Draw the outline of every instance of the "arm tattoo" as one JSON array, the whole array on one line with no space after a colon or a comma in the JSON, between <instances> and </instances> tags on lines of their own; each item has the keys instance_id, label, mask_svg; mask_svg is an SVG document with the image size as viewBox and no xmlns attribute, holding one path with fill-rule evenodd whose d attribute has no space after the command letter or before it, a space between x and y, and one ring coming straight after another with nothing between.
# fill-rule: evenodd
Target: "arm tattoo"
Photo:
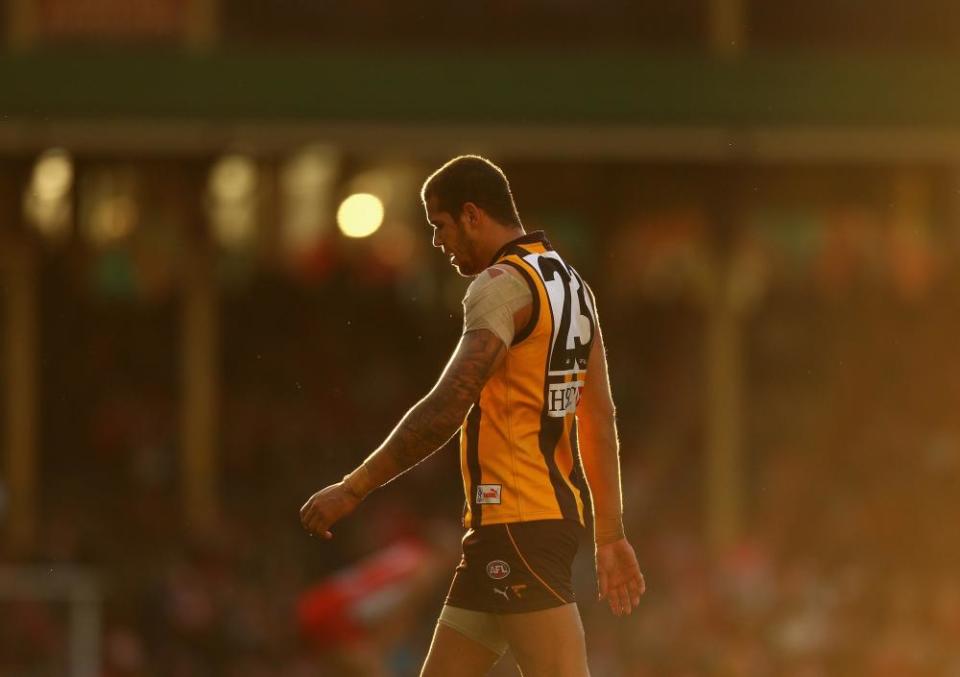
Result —
<instances>
[{"instance_id":1,"label":"arm tattoo","mask_svg":"<svg viewBox=\"0 0 960 677\"><path fill-rule=\"evenodd\" d=\"M379 451L391 458L398 474L415 465L438 449L459 429L471 405L477 400L484 385L499 365L507 350L501 339L487 329L480 329L465 333L439 381L426 397L409 410L385 442ZM386 482L393 478L382 478Z\"/></svg>"}]
</instances>

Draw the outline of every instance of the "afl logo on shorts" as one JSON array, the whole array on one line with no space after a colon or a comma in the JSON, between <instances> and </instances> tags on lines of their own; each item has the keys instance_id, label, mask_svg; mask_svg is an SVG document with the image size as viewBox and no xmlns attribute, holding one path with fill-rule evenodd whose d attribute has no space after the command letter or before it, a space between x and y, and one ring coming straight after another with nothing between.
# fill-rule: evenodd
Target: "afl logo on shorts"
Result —
<instances>
[{"instance_id":1,"label":"afl logo on shorts","mask_svg":"<svg viewBox=\"0 0 960 677\"><path fill-rule=\"evenodd\" d=\"M486 570L487 574L491 579L498 580L505 578L510 574L510 567L504 560L495 560L487 563Z\"/></svg>"}]
</instances>

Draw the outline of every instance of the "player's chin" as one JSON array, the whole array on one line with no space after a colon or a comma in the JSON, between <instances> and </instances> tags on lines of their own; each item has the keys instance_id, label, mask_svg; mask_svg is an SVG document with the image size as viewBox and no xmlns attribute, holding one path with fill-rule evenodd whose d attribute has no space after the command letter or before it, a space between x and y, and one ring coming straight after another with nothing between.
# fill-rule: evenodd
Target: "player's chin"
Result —
<instances>
[{"instance_id":1,"label":"player's chin","mask_svg":"<svg viewBox=\"0 0 960 677\"><path fill-rule=\"evenodd\" d=\"M476 269L474 266L459 262L457 262L452 264L455 268L460 276L465 277L472 277L476 275L481 271Z\"/></svg>"}]
</instances>

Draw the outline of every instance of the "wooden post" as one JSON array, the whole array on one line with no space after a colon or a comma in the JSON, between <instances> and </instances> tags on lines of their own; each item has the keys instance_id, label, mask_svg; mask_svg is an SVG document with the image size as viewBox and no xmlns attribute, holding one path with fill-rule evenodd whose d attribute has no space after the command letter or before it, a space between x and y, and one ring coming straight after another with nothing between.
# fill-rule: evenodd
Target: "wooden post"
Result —
<instances>
[{"instance_id":1,"label":"wooden post","mask_svg":"<svg viewBox=\"0 0 960 677\"><path fill-rule=\"evenodd\" d=\"M735 543L741 532L743 484L742 479L742 344L741 313L731 293L734 276L728 261L723 261L716 266L717 273L714 277L714 292L706 310L707 317L706 358L706 482L707 538L712 551L718 555Z\"/></svg>"},{"instance_id":2,"label":"wooden post","mask_svg":"<svg viewBox=\"0 0 960 677\"><path fill-rule=\"evenodd\" d=\"M742 247L744 197L742 190L745 179L741 172L731 169L726 176L717 180L708 201L711 226L704 243L697 287L706 322L704 349L705 375L705 456L704 460L705 532L708 545L714 556L720 556L741 538L744 524L744 458L743 439L744 399L743 328L745 319L763 293L765 281L749 255Z\"/></svg>"},{"instance_id":3,"label":"wooden post","mask_svg":"<svg viewBox=\"0 0 960 677\"><path fill-rule=\"evenodd\" d=\"M218 470L217 458L218 436L219 370L219 309L213 257L205 243L191 242L187 257L181 325L181 372L182 394L181 398L183 514L189 533L204 534L216 525L218 517Z\"/></svg>"},{"instance_id":4,"label":"wooden post","mask_svg":"<svg viewBox=\"0 0 960 677\"><path fill-rule=\"evenodd\" d=\"M5 487L9 493L6 544L8 551L15 556L29 555L35 543L37 518L36 513L36 416L37 412L36 351L37 339L36 262L29 241L0 233L0 270L2 274L4 294L4 391L5 413L4 443L5 451Z\"/></svg>"},{"instance_id":5,"label":"wooden post","mask_svg":"<svg viewBox=\"0 0 960 677\"><path fill-rule=\"evenodd\" d=\"M746 36L745 23L744 0L709 0L708 13L709 38L711 51L715 54L724 57L734 57L743 51Z\"/></svg>"},{"instance_id":6,"label":"wooden post","mask_svg":"<svg viewBox=\"0 0 960 677\"><path fill-rule=\"evenodd\" d=\"M30 48L36 40L37 22L35 0L6 0L4 7L6 18L5 44L11 51L20 51Z\"/></svg>"},{"instance_id":7,"label":"wooden post","mask_svg":"<svg viewBox=\"0 0 960 677\"><path fill-rule=\"evenodd\" d=\"M190 0L187 5L186 23L184 33L184 42L190 49L198 51L206 51L214 46L218 39L220 30L220 0Z\"/></svg>"}]
</instances>

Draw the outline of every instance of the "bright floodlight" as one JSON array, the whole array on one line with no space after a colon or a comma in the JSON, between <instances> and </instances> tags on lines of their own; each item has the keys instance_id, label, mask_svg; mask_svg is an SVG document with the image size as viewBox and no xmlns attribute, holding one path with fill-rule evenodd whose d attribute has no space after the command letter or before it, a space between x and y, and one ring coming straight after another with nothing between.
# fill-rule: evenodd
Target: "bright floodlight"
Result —
<instances>
[{"instance_id":1,"label":"bright floodlight","mask_svg":"<svg viewBox=\"0 0 960 677\"><path fill-rule=\"evenodd\" d=\"M282 241L286 252L294 255L301 254L315 246L328 228L333 226L332 199L331 190L337 175L338 157L335 150L322 146L310 146L299 150L284 166L280 175L280 188L282 211Z\"/></svg>"},{"instance_id":2,"label":"bright floodlight","mask_svg":"<svg viewBox=\"0 0 960 677\"><path fill-rule=\"evenodd\" d=\"M208 186L208 213L213 234L218 243L228 248L242 247L253 242L256 232L258 170L254 160L244 155L233 154L222 157L211 169Z\"/></svg>"},{"instance_id":3,"label":"bright floodlight","mask_svg":"<svg viewBox=\"0 0 960 677\"><path fill-rule=\"evenodd\" d=\"M70 195L73 182L73 166L70 156L63 149L51 149L42 154L35 164L31 181L25 191L23 205L25 214L29 223L45 236L54 240L61 239L68 234L71 218L71 204Z\"/></svg>"},{"instance_id":4,"label":"bright floodlight","mask_svg":"<svg viewBox=\"0 0 960 677\"><path fill-rule=\"evenodd\" d=\"M136 226L138 218L138 206L133 196L122 192L111 194L106 194L99 196L91 210L85 233L96 247L105 247L123 240L131 234Z\"/></svg>"},{"instance_id":5,"label":"bright floodlight","mask_svg":"<svg viewBox=\"0 0 960 677\"><path fill-rule=\"evenodd\" d=\"M235 202L243 200L253 193L256 186L257 177L256 166L251 159L242 155L228 155L219 160L213 168L210 177L210 188L214 198L226 202Z\"/></svg>"},{"instance_id":6,"label":"bright floodlight","mask_svg":"<svg viewBox=\"0 0 960 677\"><path fill-rule=\"evenodd\" d=\"M340 229L344 235L354 238L361 238L369 236L378 230L383 222L384 214L383 202L376 196L368 193L358 193L350 196L341 203L337 213L337 221Z\"/></svg>"},{"instance_id":7,"label":"bright floodlight","mask_svg":"<svg viewBox=\"0 0 960 677\"><path fill-rule=\"evenodd\" d=\"M35 165L33 176L33 187L39 198L46 201L60 200L69 190L72 182L73 172L70 156L64 151L57 148L44 153Z\"/></svg>"}]
</instances>

